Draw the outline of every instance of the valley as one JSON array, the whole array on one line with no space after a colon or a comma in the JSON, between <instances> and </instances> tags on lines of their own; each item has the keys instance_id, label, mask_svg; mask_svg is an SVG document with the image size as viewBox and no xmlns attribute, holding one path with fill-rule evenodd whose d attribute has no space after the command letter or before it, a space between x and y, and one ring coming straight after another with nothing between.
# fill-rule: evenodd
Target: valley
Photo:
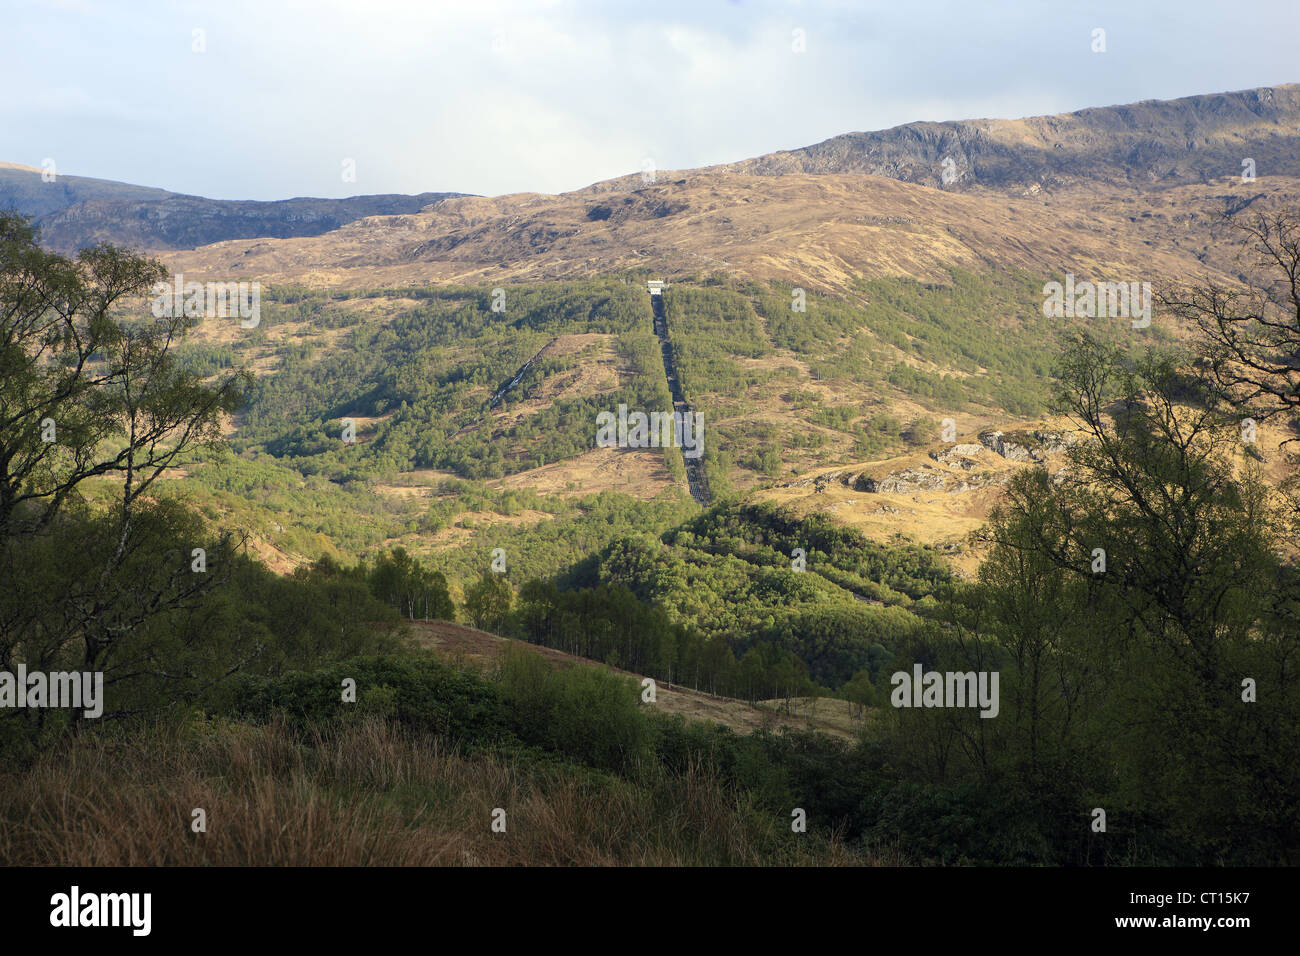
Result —
<instances>
[{"instance_id":1,"label":"valley","mask_svg":"<svg viewBox=\"0 0 1300 956\"><path fill-rule=\"evenodd\" d=\"M16 768L0 781L0 856L32 864L310 864L567 865L1251 866L1294 857L1296 765L1277 744L1300 728L1300 683L1294 678L1300 322L1300 84L1018 118L917 122L726 163L608 178L565 193L383 195L234 202L75 176L47 182L34 167L0 166L0 311L0 662L101 669L110 700L103 734L59 713L0 722L0 743ZM248 317L147 309L155 284L183 290L183 279L250 289ZM242 821L204 843L171 834L172 791ZM95 796L85 807L59 802L69 787ZM1110 836L1087 822L1098 806L1110 813Z\"/></svg>"}]
</instances>

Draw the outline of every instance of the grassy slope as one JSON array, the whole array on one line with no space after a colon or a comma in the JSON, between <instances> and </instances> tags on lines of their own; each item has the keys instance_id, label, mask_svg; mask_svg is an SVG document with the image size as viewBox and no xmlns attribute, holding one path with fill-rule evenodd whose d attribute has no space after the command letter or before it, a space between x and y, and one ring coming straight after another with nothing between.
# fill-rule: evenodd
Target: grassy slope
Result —
<instances>
[{"instance_id":1,"label":"grassy slope","mask_svg":"<svg viewBox=\"0 0 1300 956\"><path fill-rule=\"evenodd\" d=\"M374 717L302 736L281 724L255 725L223 721L80 736L23 773L0 775L0 861L7 865L119 866L178 865L410 865L825 865L874 861L823 839L790 840L785 822L756 812L703 772L666 776L652 786L482 754L467 757L437 739L409 733ZM206 810L207 832L191 832L192 809ZM490 829L495 808L506 810L506 833Z\"/></svg>"},{"instance_id":2,"label":"grassy slope","mask_svg":"<svg viewBox=\"0 0 1300 956\"><path fill-rule=\"evenodd\" d=\"M848 740L856 739L864 723L851 712L849 702L831 699L813 701L797 699L788 707L785 701L748 702L710 694L680 685L661 682L657 684L656 710L669 715L680 715L686 719L722 724L739 733L748 733L761 729L813 730ZM439 657L455 662L490 664L500 661L512 641L497 635L455 623L423 621L413 624L413 638L418 646L432 651ZM612 667L553 648L534 646L534 650L556 667L595 666L611 672L633 677L640 686L643 676L630 671Z\"/></svg>"},{"instance_id":3,"label":"grassy slope","mask_svg":"<svg viewBox=\"0 0 1300 956\"><path fill-rule=\"evenodd\" d=\"M701 765L633 780L533 754L466 750L448 738L420 733L364 709L353 718L302 727L278 718L254 723L215 717L87 730L22 769L8 768L0 777L0 861L7 865L300 865L472 866L521 865L858 865L884 862L874 854L845 848L833 835L791 838L786 821L724 786L714 768ZM666 714L727 725L742 733L789 724L852 738L826 710L815 720L777 716L774 705L756 707L679 688L661 687L657 709ZM472 673L495 668L512 642L486 632L443 622L417 622L413 644ZM594 664L557 651L537 647L534 652L552 668ZM193 809L205 810L206 832L192 832ZM506 812L506 832L491 829L498 807ZM628 673L595 665L602 673Z\"/></svg>"}]
</instances>

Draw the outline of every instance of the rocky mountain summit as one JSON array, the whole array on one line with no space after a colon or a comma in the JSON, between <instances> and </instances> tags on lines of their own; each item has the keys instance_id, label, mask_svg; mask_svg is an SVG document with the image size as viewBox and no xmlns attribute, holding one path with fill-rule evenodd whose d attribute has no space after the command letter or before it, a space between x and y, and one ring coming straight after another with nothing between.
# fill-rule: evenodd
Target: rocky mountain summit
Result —
<instances>
[{"instance_id":1,"label":"rocky mountain summit","mask_svg":"<svg viewBox=\"0 0 1300 956\"><path fill-rule=\"evenodd\" d=\"M722 166L722 170L759 175L866 173L954 191L984 188L1025 196L1086 183L1144 187L1204 184L1243 170L1243 161L1250 158L1258 176L1300 174L1300 83L1082 110L1071 113L1011 120L997 119L912 123L880 131L847 133L804 148L779 152Z\"/></svg>"}]
</instances>

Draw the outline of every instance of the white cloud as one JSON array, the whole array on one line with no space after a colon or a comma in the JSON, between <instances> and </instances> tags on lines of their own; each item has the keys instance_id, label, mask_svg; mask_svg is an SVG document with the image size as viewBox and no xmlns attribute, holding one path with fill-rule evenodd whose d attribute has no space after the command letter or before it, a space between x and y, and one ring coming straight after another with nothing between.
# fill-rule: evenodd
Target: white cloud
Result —
<instances>
[{"instance_id":1,"label":"white cloud","mask_svg":"<svg viewBox=\"0 0 1300 956\"><path fill-rule=\"evenodd\" d=\"M31 163L55 154L64 170L228 198L436 190L483 192L560 191L638 169L647 155L661 168L683 168L731 160L912 120L1022 115L1295 80L1291 42L1300 14L1288 0L1256 5L1247 19L1227 0L1162 0L1136 13L1125 0L1101 1L1086 11L951 2L930 4L922 17L910 5L808 2L612 4L570 0L443 2L416 0L317 0L172 3L144 0L108 7L88 0L29 0L7 15L0 41L0 84L23 95L0 100L0 159ZM1107 25L1111 51L1104 62L1083 52L1094 20ZM358 183L343 183L338 171L343 156L358 159ZM207 29L207 53L191 52L191 30ZM791 52L791 29L807 33L807 53Z\"/></svg>"}]
</instances>

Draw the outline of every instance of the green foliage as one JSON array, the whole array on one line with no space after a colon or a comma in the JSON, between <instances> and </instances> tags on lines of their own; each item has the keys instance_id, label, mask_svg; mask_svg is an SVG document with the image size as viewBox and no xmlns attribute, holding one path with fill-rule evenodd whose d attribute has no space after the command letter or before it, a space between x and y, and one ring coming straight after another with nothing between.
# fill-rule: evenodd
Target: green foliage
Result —
<instances>
[{"instance_id":1,"label":"green foliage","mask_svg":"<svg viewBox=\"0 0 1300 956\"><path fill-rule=\"evenodd\" d=\"M544 510L553 513L553 519L522 526L495 524L489 534L480 535L459 548L434 551L425 560L443 572L450 582L472 583L490 563L492 551L500 546L508 555L508 567L527 568L530 576L549 578L559 575L581 574L590 557L620 538L640 532L658 533L680 523L698 511L698 505L679 494L667 499L642 501L618 492L604 491L599 494L570 498L551 497L543 499ZM499 508L500 496L493 498L493 509Z\"/></svg>"},{"instance_id":2,"label":"green foliage","mask_svg":"<svg viewBox=\"0 0 1300 956\"><path fill-rule=\"evenodd\" d=\"M791 652L806 664L811 679L824 686L839 687L848 683L855 674L864 670L878 680L884 666L894 657L891 649L921 628L921 623L915 615L900 608L878 608L859 603L852 605L815 606L788 616L762 634L770 642Z\"/></svg>"},{"instance_id":3,"label":"green foliage","mask_svg":"<svg viewBox=\"0 0 1300 956\"><path fill-rule=\"evenodd\" d=\"M768 379L766 374L752 372L736 361L736 357L757 358L769 354L771 350L752 307L744 297L732 292L675 285L663 295L674 359L688 401L698 402L710 393L734 393L749 385Z\"/></svg>"},{"instance_id":4,"label":"green foliage","mask_svg":"<svg viewBox=\"0 0 1300 956\"><path fill-rule=\"evenodd\" d=\"M279 713L300 724L354 718L378 707L386 712L387 717L413 729L429 732L472 746L486 746L513 738L510 723L495 686L430 658L359 658L324 668L289 672L273 678L249 676L240 678L232 690L227 711L240 718L267 721ZM344 681L355 681L358 699L356 704L344 702ZM361 702L370 700L369 709Z\"/></svg>"},{"instance_id":5,"label":"green foliage","mask_svg":"<svg viewBox=\"0 0 1300 956\"><path fill-rule=\"evenodd\" d=\"M1281 662L1295 654L1296 570L1281 561L1283 522L1255 472L1236 465L1239 425L1231 408L1220 408L1166 356L1150 354L1132 359L1085 336L1066 353L1058 381L1057 400L1088 437L1072 449L1068 480L1053 482L1041 471L1024 471L1013 479L983 538L990 551L977 580L946 597L942 614L946 627L915 634L898 655L934 669L996 671L1001 673L1001 713L995 721L953 711L898 711L889 738L906 777L942 786L894 793L906 806L880 808L923 845L922 822L959 797L964 821L955 842L931 849L938 859L975 859L969 838L983 833L987 858L1018 860L1031 848L1035 858L1058 863L1285 863L1297 852L1300 782L1294 762L1272 743L1300 732L1300 683ZM1107 809L1107 839L1086 840L1091 807ZM1270 690L1253 702L1244 701L1243 679L1266 674ZM948 750L944 741L977 740L980 747Z\"/></svg>"},{"instance_id":6,"label":"green foliage","mask_svg":"<svg viewBox=\"0 0 1300 956\"><path fill-rule=\"evenodd\" d=\"M596 414L625 402L631 407L668 407L667 394L643 292L619 282L592 281L562 285L538 285L506 288L506 312L492 312L492 296L478 288L392 290L389 294L413 297L420 303L383 322L371 319L352 326L344 343L315 360L285 352L276 373L256 380L236 447L243 449L262 447L305 473L346 474L429 467L450 470L469 478L492 478L568 458L594 447ZM557 400L497 432L486 415L490 406L505 411L534 396L544 377L579 367L583 356L550 357L532 365L511 390L504 387L554 336L569 333L614 334L629 377L615 392ZM360 429L354 446L341 442L341 419L361 416L380 419L368 430Z\"/></svg>"},{"instance_id":7,"label":"green foliage","mask_svg":"<svg viewBox=\"0 0 1300 956\"><path fill-rule=\"evenodd\" d=\"M442 572L431 571L398 546L387 553L381 553L367 576L367 582L374 595L410 618L452 620L455 610Z\"/></svg>"},{"instance_id":8,"label":"green foliage","mask_svg":"<svg viewBox=\"0 0 1300 956\"><path fill-rule=\"evenodd\" d=\"M188 509L156 498L157 479L189 451L219 445L221 416L237 408L243 378L236 373L209 384L177 360L174 347L196 322L180 316L135 317L128 308L166 274L160 264L105 243L83 250L73 260L43 249L26 219L0 211L0 583L0 665L24 664L33 672L77 670L102 673L109 700L101 702L110 714L193 699L244 651L240 635L223 634L209 642L202 633L177 628L232 572L236 547L230 535L211 535ZM81 719L81 714L5 709L0 720L8 726L0 735L39 738L53 725ZM95 493L112 494L112 510L93 508ZM210 571L203 563L204 550L213 558Z\"/></svg>"},{"instance_id":9,"label":"green foliage","mask_svg":"<svg viewBox=\"0 0 1300 956\"><path fill-rule=\"evenodd\" d=\"M603 550L598 561L579 564L559 584L533 579L522 587L510 632L528 640L674 682L749 700L808 695L819 683L835 689L865 666L877 672L895 644L920 627L920 620L907 609L869 605L864 594L905 605L928 594L948 575L925 550L883 547L817 517L797 519L770 507L723 504L658 538L648 534L622 537ZM795 571L791 556L796 547L805 550L808 571Z\"/></svg>"},{"instance_id":10,"label":"green foliage","mask_svg":"<svg viewBox=\"0 0 1300 956\"><path fill-rule=\"evenodd\" d=\"M502 629L509 619L512 600L512 591L503 574L490 571L485 571L478 581L465 590L464 609L471 623L477 628L498 631Z\"/></svg>"},{"instance_id":11,"label":"green foliage","mask_svg":"<svg viewBox=\"0 0 1300 956\"><path fill-rule=\"evenodd\" d=\"M789 287L717 278L674 285L668 304L672 344L687 394L711 416L704 465L719 503L703 513L679 495L644 503L614 492L561 500L483 482L591 448L596 413L619 404L667 408L668 397L642 288L615 280L508 288L505 314L480 287L328 293L286 286L269 293L264 326L234 344L170 347L185 325L127 319L117 290L144 290L158 267L104 246L71 261L40 251L25 223L0 216L0 425L0 663L105 673L110 717L201 709L261 722L285 715L300 730L371 717L584 779L639 786L675 813L668 781L706 780L767 819L797 805L858 848L898 847L914 863L1026 865L1292 863L1300 852L1300 774L1288 745L1300 732L1300 684L1294 672L1300 583L1290 545L1296 526L1239 448L1237 417L1177 355L1128 355L1126 322L1068 345L1053 399L1085 432L1063 477L1028 468L1013 478L982 539L988 555L976 581L954 582L930 550L872 542L827 520L729 500L736 468L777 476L784 450L846 440L861 457L933 441L933 419L901 420L868 394L889 389L949 410L973 403L1034 415L1047 407L1041 379L1070 328L1041 318L1039 277L953 275L943 286L893 279L859 283L852 300L809 293L807 313L790 310ZM454 616L450 583L464 587L464 611L474 624L698 689L752 700L837 693L867 719L857 745L816 735L736 734L643 710L635 681L591 668L554 669L538 655L511 650L495 680L401 652L402 618ZM617 387L490 423L488 410L513 412L591 356L538 354L557 334L613 334L623 371ZM889 707L892 673L912 668L1000 674L1000 716L989 721L972 709ZM55 745L76 715L31 710L0 714L0 745L16 759ZM481 511L545 518L416 556L395 538L436 532ZM279 362L255 383L234 456L215 453L222 412L233 411L242 360ZM437 485L432 499L382 500L370 486L416 467L446 468L464 477ZM316 559L290 575L273 574L221 528L240 527ZM793 436L737 413L768 391L817 428ZM860 387L858 400L838 403L791 381L804 366L821 382ZM531 575L516 597L506 576L483 571L497 546ZM185 499L153 480L169 465L191 468ZM311 333L273 348L267 328L301 322ZM369 419L356 446L337 439L342 417ZM1107 839L1090 837L1088 811L1108 808ZM84 305L67 334L56 305ZM57 443L39 437L45 417L58 424ZM680 477L681 453L667 450L664 461ZM357 703L342 700L346 680L357 682Z\"/></svg>"},{"instance_id":12,"label":"green foliage","mask_svg":"<svg viewBox=\"0 0 1300 956\"><path fill-rule=\"evenodd\" d=\"M522 740L566 755L594 767L618 771L629 770L651 756L651 727L638 706L640 688L629 678L590 667L556 668L534 651L515 646L508 649L500 674L500 694L510 709L512 725Z\"/></svg>"}]
</instances>

